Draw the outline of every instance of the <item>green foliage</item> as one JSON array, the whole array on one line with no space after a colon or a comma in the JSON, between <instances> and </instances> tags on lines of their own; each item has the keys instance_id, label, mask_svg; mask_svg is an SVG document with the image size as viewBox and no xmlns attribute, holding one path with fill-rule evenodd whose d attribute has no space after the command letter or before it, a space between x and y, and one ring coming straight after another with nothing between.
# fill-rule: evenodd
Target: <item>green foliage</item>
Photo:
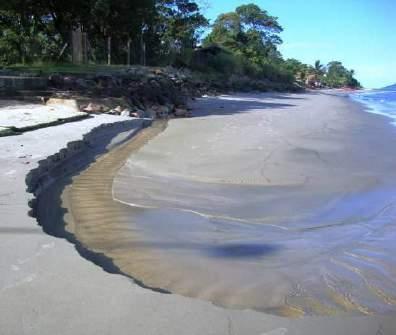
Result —
<instances>
[{"instance_id":1,"label":"green foliage","mask_svg":"<svg viewBox=\"0 0 396 335\"><path fill-rule=\"evenodd\" d=\"M222 62L235 65L229 67L230 74L237 73L241 73L256 78L292 83L294 79L292 75L283 69L281 65L283 61L276 46L282 42L278 34L283 30L278 22L276 17L270 16L267 11L254 4L238 6L235 11L219 15L212 27L212 31L204 41L204 46L218 45L226 50L229 54L227 57L223 54L218 56L218 63Z\"/></svg>"},{"instance_id":2,"label":"green foliage","mask_svg":"<svg viewBox=\"0 0 396 335\"><path fill-rule=\"evenodd\" d=\"M94 74L99 72L102 73L110 73L114 71L118 71L123 69L127 69L125 65L95 65L87 64L77 65L69 63L61 63L39 62L35 62L31 64L16 64L8 67L10 70L19 71L26 73L31 73L35 75L41 74L45 74L47 75L55 73L68 74Z\"/></svg>"},{"instance_id":3,"label":"green foliage","mask_svg":"<svg viewBox=\"0 0 396 335\"><path fill-rule=\"evenodd\" d=\"M294 59L284 60L277 47L282 41L279 35L283 30L276 17L270 15L267 11L252 3L239 6L232 12L220 14L213 24L210 32L205 39L201 41L203 30L209 24L207 19L203 16L197 3L193 0L69 0L65 1L43 0L10 0L3 1L0 12L0 64L30 64L39 62L56 63L66 63L71 60L70 36L72 31L78 28L88 36L88 56L90 63L103 64L107 61L107 43L111 40L111 58L113 64L125 64L128 57L132 62L152 65L188 67L207 73L212 72L228 77L246 76L254 79L274 82L290 86L296 81L303 83L313 78L315 82L330 87L360 87L359 83L354 77L354 71L348 70L339 62L332 62L325 66L318 61L313 66L302 63ZM215 50L204 55L196 50L202 41L204 48Z\"/></svg>"},{"instance_id":4,"label":"green foliage","mask_svg":"<svg viewBox=\"0 0 396 335\"><path fill-rule=\"evenodd\" d=\"M313 80L323 87L336 88L346 87L355 88L360 88L361 86L359 82L354 77L354 71L346 69L341 62L335 61L331 62L326 66L322 64L318 59L313 66L304 64L295 59L289 59L284 62L285 69L291 73L297 81L304 83L309 78Z\"/></svg>"},{"instance_id":5,"label":"green foliage","mask_svg":"<svg viewBox=\"0 0 396 335\"><path fill-rule=\"evenodd\" d=\"M3 30L0 34L0 43L3 53L3 62L9 62L12 58L16 62L50 59L56 61L65 43L69 42L71 31L78 27L88 35L90 59L101 62L106 61L106 37L112 37L112 59L120 63L125 63L127 51L127 41L130 40L133 61L141 62L143 47L146 51L145 57L153 62L173 53L180 53L183 48L194 48L199 38L200 31L208 22L200 12L197 4L189 0L91 0L84 1L72 0L64 1L42 0L11 0L7 2L6 10L0 11L0 26ZM29 44L37 46L37 52L32 53ZM65 54L70 56L70 47Z\"/></svg>"},{"instance_id":6,"label":"green foliage","mask_svg":"<svg viewBox=\"0 0 396 335\"><path fill-rule=\"evenodd\" d=\"M305 81L309 75L312 75L315 71L313 67L309 65L303 63L295 59L288 59L284 62L283 66L289 73L293 75L296 80L301 82L305 82Z\"/></svg>"},{"instance_id":7,"label":"green foliage","mask_svg":"<svg viewBox=\"0 0 396 335\"><path fill-rule=\"evenodd\" d=\"M314 67L314 71L317 76L322 76L326 73L325 66L322 64L321 64L320 60L316 60L318 61L315 61Z\"/></svg>"},{"instance_id":8,"label":"green foliage","mask_svg":"<svg viewBox=\"0 0 396 335\"><path fill-rule=\"evenodd\" d=\"M224 75L241 74L245 74L245 65L243 57L237 55L231 52L221 48L214 47L212 52L205 53L203 56L201 52L196 52L190 63L187 65L192 69L203 72L216 72L220 73ZM211 50L211 47L202 50Z\"/></svg>"},{"instance_id":9,"label":"green foliage","mask_svg":"<svg viewBox=\"0 0 396 335\"><path fill-rule=\"evenodd\" d=\"M242 24L247 32L254 32L257 39L258 35L263 44L270 44L274 45L279 44L282 42L278 34L284 30L278 23L278 18L269 15L268 12L262 9L258 6L254 4L246 4L248 5L243 5L236 8L236 12L239 16Z\"/></svg>"},{"instance_id":10,"label":"green foliage","mask_svg":"<svg viewBox=\"0 0 396 335\"><path fill-rule=\"evenodd\" d=\"M235 52L239 52L243 48L242 37L242 27L239 15L236 13L232 12L219 15L212 27L211 33L205 38L204 42L204 46L209 46L214 44L219 45L227 49L231 50Z\"/></svg>"},{"instance_id":11,"label":"green foliage","mask_svg":"<svg viewBox=\"0 0 396 335\"><path fill-rule=\"evenodd\" d=\"M254 64L261 65L269 58L280 58L280 54L277 51L276 46L282 42L278 34L283 30L277 21L277 18L273 17L256 5L252 4L240 6L233 12L222 14L217 18L213 25L211 32L204 41L204 45L216 44L230 50L247 58Z\"/></svg>"},{"instance_id":12,"label":"green foliage","mask_svg":"<svg viewBox=\"0 0 396 335\"><path fill-rule=\"evenodd\" d=\"M11 64L17 62L23 63L32 61L36 59L40 59L47 60L53 57L57 49L57 36L53 36L50 40L47 36L40 28L39 23L32 17L28 16L24 17L20 17L11 11L0 10L0 63L7 64Z\"/></svg>"},{"instance_id":13,"label":"green foliage","mask_svg":"<svg viewBox=\"0 0 396 335\"><path fill-rule=\"evenodd\" d=\"M192 51L197 45L203 28L208 25L208 21L200 12L199 7L195 2L188 0L162 0L156 2L156 10L153 23L147 26L147 31L145 34L145 41L150 52L149 59L149 63L162 65L188 63L188 58L190 58Z\"/></svg>"},{"instance_id":14,"label":"green foliage","mask_svg":"<svg viewBox=\"0 0 396 335\"><path fill-rule=\"evenodd\" d=\"M331 61L327 66L327 72L324 81L328 86L337 88L344 87L348 87L357 88L361 87L360 83L354 78L354 70L349 70L345 68L341 62L337 61Z\"/></svg>"}]
</instances>

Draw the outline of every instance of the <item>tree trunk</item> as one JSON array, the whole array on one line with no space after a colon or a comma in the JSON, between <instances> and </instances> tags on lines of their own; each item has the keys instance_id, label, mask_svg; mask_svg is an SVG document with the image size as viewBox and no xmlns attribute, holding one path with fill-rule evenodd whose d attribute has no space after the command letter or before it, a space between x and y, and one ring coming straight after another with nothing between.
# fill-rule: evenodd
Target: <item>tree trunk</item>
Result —
<instances>
[{"instance_id":1,"label":"tree trunk","mask_svg":"<svg viewBox=\"0 0 396 335\"><path fill-rule=\"evenodd\" d=\"M83 45L82 32L80 27L71 32L72 58L72 63L75 64L82 64L83 62Z\"/></svg>"},{"instance_id":2,"label":"tree trunk","mask_svg":"<svg viewBox=\"0 0 396 335\"><path fill-rule=\"evenodd\" d=\"M85 32L83 33L82 34L82 59L84 64L87 64L88 62L88 48L87 37L87 33Z\"/></svg>"},{"instance_id":3,"label":"tree trunk","mask_svg":"<svg viewBox=\"0 0 396 335\"><path fill-rule=\"evenodd\" d=\"M57 60L59 61L63 55L65 51L69 44L67 41L62 48L59 54L58 55Z\"/></svg>"},{"instance_id":4,"label":"tree trunk","mask_svg":"<svg viewBox=\"0 0 396 335\"><path fill-rule=\"evenodd\" d=\"M108 36L107 39L107 64L110 65L111 65L111 36Z\"/></svg>"},{"instance_id":5,"label":"tree trunk","mask_svg":"<svg viewBox=\"0 0 396 335\"><path fill-rule=\"evenodd\" d=\"M131 40L132 39L128 38L127 45L127 64L128 66L131 65Z\"/></svg>"},{"instance_id":6,"label":"tree trunk","mask_svg":"<svg viewBox=\"0 0 396 335\"><path fill-rule=\"evenodd\" d=\"M143 34L141 34L141 64L144 66L146 66L146 45L143 38Z\"/></svg>"}]
</instances>

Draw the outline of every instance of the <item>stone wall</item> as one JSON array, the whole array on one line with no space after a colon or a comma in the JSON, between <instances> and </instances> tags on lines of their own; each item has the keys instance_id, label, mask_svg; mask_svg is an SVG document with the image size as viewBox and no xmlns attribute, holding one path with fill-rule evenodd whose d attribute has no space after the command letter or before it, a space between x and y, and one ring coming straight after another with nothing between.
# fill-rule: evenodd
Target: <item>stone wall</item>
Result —
<instances>
[{"instance_id":1,"label":"stone wall","mask_svg":"<svg viewBox=\"0 0 396 335\"><path fill-rule=\"evenodd\" d=\"M0 76L0 95L14 94L19 91L28 91L47 90L48 86L48 80L46 77L12 76Z\"/></svg>"}]
</instances>

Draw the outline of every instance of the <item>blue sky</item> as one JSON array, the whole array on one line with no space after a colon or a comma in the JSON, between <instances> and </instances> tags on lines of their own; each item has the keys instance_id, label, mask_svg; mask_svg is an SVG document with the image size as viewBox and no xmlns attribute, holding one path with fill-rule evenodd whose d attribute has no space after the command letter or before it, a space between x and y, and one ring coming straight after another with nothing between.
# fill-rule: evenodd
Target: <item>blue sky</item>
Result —
<instances>
[{"instance_id":1,"label":"blue sky","mask_svg":"<svg viewBox=\"0 0 396 335\"><path fill-rule=\"evenodd\" d=\"M338 60L343 62L345 66L356 71L356 76L366 88L377 88L396 83L396 0L261 0L257 1L217 0L203 0L204 14L213 22L217 15L221 13L232 11L239 5L253 2L269 12L272 16L277 16L285 31L281 35L284 42L280 49L285 58L296 58L306 63L312 64L319 58L323 64L333 60Z\"/></svg>"}]
</instances>

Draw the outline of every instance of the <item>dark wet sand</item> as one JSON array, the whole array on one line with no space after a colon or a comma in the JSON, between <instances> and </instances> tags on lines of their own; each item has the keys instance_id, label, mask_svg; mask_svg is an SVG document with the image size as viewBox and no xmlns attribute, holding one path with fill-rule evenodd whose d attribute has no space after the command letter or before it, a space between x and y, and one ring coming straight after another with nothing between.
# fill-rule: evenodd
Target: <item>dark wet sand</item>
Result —
<instances>
[{"instance_id":1,"label":"dark wet sand","mask_svg":"<svg viewBox=\"0 0 396 335\"><path fill-rule=\"evenodd\" d=\"M135 140L107 154L74 179L63 195L68 230L89 249L109 256L121 270L147 285L237 308L250 308L286 316L324 315L387 314L396 311L395 254L395 240L396 161L393 156L396 139L395 129L384 118L363 112L360 106L342 98L319 94L279 95L242 95L223 99L206 98L195 105L196 118L170 121L168 129L160 135L161 127L146 129Z\"/></svg>"}]
</instances>

